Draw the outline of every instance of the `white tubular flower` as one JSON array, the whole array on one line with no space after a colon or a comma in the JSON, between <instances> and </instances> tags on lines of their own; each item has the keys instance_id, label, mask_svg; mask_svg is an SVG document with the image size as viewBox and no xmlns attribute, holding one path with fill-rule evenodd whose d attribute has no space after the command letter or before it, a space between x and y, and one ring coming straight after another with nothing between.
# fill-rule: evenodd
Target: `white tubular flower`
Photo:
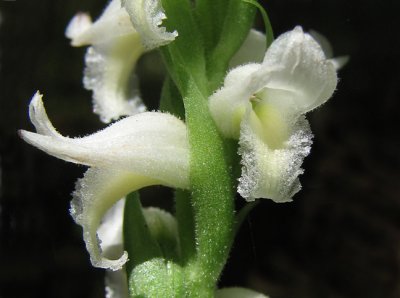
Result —
<instances>
[{"instance_id":1,"label":"white tubular flower","mask_svg":"<svg viewBox=\"0 0 400 298\"><path fill-rule=\"evenodd\" d=\"M139 95L136 78L134 74L134 68L139 58L144 52L167 44L175 39L177 32L166 32L165 27L159 27L166 17L162 10L160 1L149 0L133 1L123 1L123 7L120 0L112 0L98 20L93 24L89 15L82 13L77 14L70 22L66 30L66 36L71 39L71 45L76 46L92 45L88 48L85 58L86 65L83 82L86 89L93 91L93 100L94 112L99 115L101 120L106 123L116 120L122 116L127 116L142 112L146 110Z\"/></svg>"},{"instance_id":2,"label":"white tubular flower","mask_svg":"<svg viewBox=\"0 0 400 298\"><path fill-rule=\"evenodd\" d=\"M134 68L140 56L144 53L144 49L141 43L139 33L135 30L125 9L121 7L121 0L112 0L98 20L93 24L89 15L82 13L78 13L70 22L66 30L66 36L71 39L72 46L80 46L91 45L88 49L85 58L86 65L83 80L85 88L93 91L93 109L103 122L108 123L123 116L136 114L146 110L139 95L136 79L134 75Z\"/></svg>"},{"instance_id":3,"label":"white tubular flower","mask_svg":"<svg viewBox=\"0 0 400 298\"><path fill-rule=\"evenodd\" d=\"M178 35L178 31L167 32L165 27L160 27L163 21L166 17L161 5L161 0L122 0L122 5L127 11L136 30L140 33L144 47L147 49L153 49L167 44L174 40Z\"/></svg>"},{"instance_id":4,"label":"white tubular flower","mask_svg":"<svg viewBox=\"0 0 400 298\"><path fill-rule=\"evenodd\" d=\"M189 188L189 153L186 127L183 122L171 115L154 112L148 112L135 115L125 118L94 134L81 138L68 138L59 134L52 125L47 116L39 93L36 93L30 104L30 118L38 133L21 130L20 135L27 142L51 155L70 162L91 166L82 179L78 180L71 205L71 213L76 222L82 226L87 249L91 257L92 264L97 267L117 270L121 268L128 258L126 252L118 260L110 260L103 255L96 233L101 220L107 210L118 200L131 192L147 186L158 184L178 188Z\"/></svg>"},{"instance_id":5,"label":"white tubular flower","mask_svg":"<svg viewBox=\"0 0 400 298\"><path fill-rule=\"evenodd\" d=\"M238 191L246 200L251 201L257 198L269 198L277 202L283 202L290 201L292 197L301 187L297 176L302 173L301 165L304 158L310 151L312 136L308 124L303 115L322 104L330 98L336 87L337 79L335 68L332 62L326 59L321 47L310 35L303 33L300 26L282 35L272 43L265 55L263 63L240 66L230 71L225 79L223 87L211 96L209 104L211 113L222 134L227 137L239 139L240 148L239 152L242 156L242 175L239 181Z\"/></svg>"},{"instance_id":6,"label":"white tubular flower","mask_svg":"<svg viewBox=\"0 0 400 298\"><path fill-rule=\"evenodd\" d=\"M267 298L269 297L262 294L249 289L237 287L233 287L231 288L225 288L217 290L216 293L215 298Z\"/></svg>"}]
</instances>

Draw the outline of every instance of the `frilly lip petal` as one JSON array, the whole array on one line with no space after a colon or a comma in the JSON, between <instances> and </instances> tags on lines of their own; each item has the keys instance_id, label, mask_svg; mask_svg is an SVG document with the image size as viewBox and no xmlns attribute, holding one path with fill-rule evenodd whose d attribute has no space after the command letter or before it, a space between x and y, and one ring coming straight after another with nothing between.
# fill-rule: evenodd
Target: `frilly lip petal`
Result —
<instances>
[{"instance_id":1,"label":"frilly lip petal","mask_svg":"<svg viewBox=\"0 0 400 298\"><path fill-rule=\"evenodd\" d=\"M110 269L114 271L121 269L128 259L128 255L126 251L117 259L109 259L103 255L97 234L97 230L104 215L109 208L121 198L130 193L144 187L163 183L154 179L129 172L112 169L89 168L83 178L78 180L71 204L70 212L76 223L82 226L84 240L93 266L101 268Z\"/></svg>"},{"instance_id":2,"label":"frilly lip petal","mask_svg":"<svg viewBox=\"0 0 400 298\"><path fill-rule=\"evenodd\" d=\"M101 122L108 123L123 116L129 116L146 111L146 108L141 99L137 86L137 79L134 73L134 68L136 63L143 51L138 35L134 34L122 37L110 44L104 44L93 46L88 48L85 56L85 64L84 77L83 81L85 89L93 91L93 111L100 116Z\"/></svg>"},{"instance_id":3,"label":"frilly lip petal","mask_svg":"<svg viewBox=\"0 0 400 298\"><path fill-rule=\"evenodd\" d=\"M167 32L165 27L161 26L164 19L167 19L162 7L160 0L122 0L122 5L127 11L135 28L139 32L143 44L146 49L150 50L167 44L174 40L178 35L178 31Z\"/></svg>"},{"instance_id":4,"label":"frilly lip petal","mask_svg":"<svg viewBox=\"0 0 400 298\"><path fill-rule=\"evenodd\" d=\"M117 260L111 260L103 255L97 235L97 230L102 219L107 210L116 202L127 194L143 187L157 184L179 188L189 188L189 148L186 127L182 121L171 115L154 112L144 113L125 118L94 134L81 138L70 138L64 137L57 132L48 118L39 93L35 93L30 104L30 118L39 133L34 133L22 130L18 132L25 141L51 155L70 162L91 166L82 179L78 180L71 204L71 214L76 222L82 226L86 246L94 266L114 270L119 270L127 260L127 254L123 253Z\"/></svg>"},{"instance_id":5,"label":"frilly lip petal","mask_svg":"<svg viewBox=\"0 0 400 298\"><path fill-rule=\"evenodd\" d=\"M303 116L297 122L289 139L285 143L284 147L277 149L271 149L257 134L246 119L242 122L242 126L239 144L240 146L239 153L242 157L241 161L242 167L242 173L239 179L238 193L249 202L259 198L267 198L279 203L291 201L294 194L296 194L301 188L298 176L303 173L301 166L304 159L310 152L313 137L307 121Z\"/></svg>"}]
</instances>

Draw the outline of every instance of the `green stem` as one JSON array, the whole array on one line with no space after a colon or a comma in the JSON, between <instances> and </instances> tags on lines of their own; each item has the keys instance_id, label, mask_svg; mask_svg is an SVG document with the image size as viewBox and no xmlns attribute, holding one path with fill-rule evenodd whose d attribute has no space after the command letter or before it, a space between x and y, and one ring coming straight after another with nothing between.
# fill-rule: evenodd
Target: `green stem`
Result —
<instances>
[{"instance_id":1,"label":"green stem","mask_svg":"<svg viewBox=\"0 0 400 298\"><path fill-rule=\"evenodd\" d=\"M197 258L195 268L196 273L192 295L197 293L203 297L209 297L207 293L214 293L214 288L220 274L227 259L233 236L232 230L234 221L234 189L227 161L224 154L224 144L210 115L208 109L207 100L194 83L189 80L187 92L184 97L184 101L191 151L191 166L190 171L192 198L196 228Z\"/></svg>"}]
</instances>

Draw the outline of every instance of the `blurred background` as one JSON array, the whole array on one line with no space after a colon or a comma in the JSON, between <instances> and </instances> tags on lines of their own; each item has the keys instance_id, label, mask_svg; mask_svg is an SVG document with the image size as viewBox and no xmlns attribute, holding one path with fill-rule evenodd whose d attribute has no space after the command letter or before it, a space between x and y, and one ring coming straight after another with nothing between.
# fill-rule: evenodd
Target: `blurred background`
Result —
<instances>
[{"instance_id":1,"label":"blurred background","mask_svg":"<svg viewBox=\"0 0 400 298\"><path fill-rule=\"evenodd\" d=\"M246 286L269 294L273 298L400 298L400 140L397 126L400 116L400 24L399 20L400 0L269 0L261 3L267 8L276 36L301 24L305 30L314 29L325 35L332 43L335 55L350 55L350 61L339 73L340 81L334 97L322 108L308 114L315 137L312 153L304 163L305 173L301 178L303 189L289 204L276 204L264 199L244 223L235 243L229 262L221 278L221 286ZM68 212L70 196L77 178L82 176L85 168L55 159L24 143L17 136L17 128L32 130L27 113L29 100L37 89L43 93L47 111L55 127L64 135L77 136L91 133L104 126L91 111L91 93L83 89L81 81L85 48L71 48L63 33L67 23L77 11L86 11L97 17L107 2L101 0L71 1L51 0L0 0L1 25L0 30L0 152L1 174L0 205L0 298L39 297L104 297L103 271L91 267L82 239L81 230L73 221ZM161 74L150 75L149 59L143 59L139 64L141 92L151 110L156 108L162 78ZM142 191L144 205L156 205L171 209L170 191L159 186ZM243 199L237 198L238 206L243 206Z\"/></svg>"}]
</instances>

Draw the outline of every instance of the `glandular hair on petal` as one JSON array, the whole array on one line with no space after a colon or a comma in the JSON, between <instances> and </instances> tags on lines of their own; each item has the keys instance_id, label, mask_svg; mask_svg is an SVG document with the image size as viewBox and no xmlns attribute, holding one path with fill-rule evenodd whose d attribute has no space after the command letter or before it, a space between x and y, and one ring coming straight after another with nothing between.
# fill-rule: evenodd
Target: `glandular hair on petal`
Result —
<instances>
[{"instance_id":1,"label":"glandular hair on petal","mask_svg":"<svg viewBox=\"0 0 400 298\"><path fill-rule=\"evenodd\" d=\"M301 166L304 159L310 152L312 141L312 135L307 120L302 116L296 124L293 132L286 143L284 148L278 149L271 149L252 129L246 122L242 125L241 136L239 142L240 146L239 153L242 157L242 174L239 180L238 193L248 201L252 201L258 198L266 198L271 199L276 202L287 202L292 200L293 195L299 191L301 187L298 177L303 173Z\"/></svg>"}]
</instances>

